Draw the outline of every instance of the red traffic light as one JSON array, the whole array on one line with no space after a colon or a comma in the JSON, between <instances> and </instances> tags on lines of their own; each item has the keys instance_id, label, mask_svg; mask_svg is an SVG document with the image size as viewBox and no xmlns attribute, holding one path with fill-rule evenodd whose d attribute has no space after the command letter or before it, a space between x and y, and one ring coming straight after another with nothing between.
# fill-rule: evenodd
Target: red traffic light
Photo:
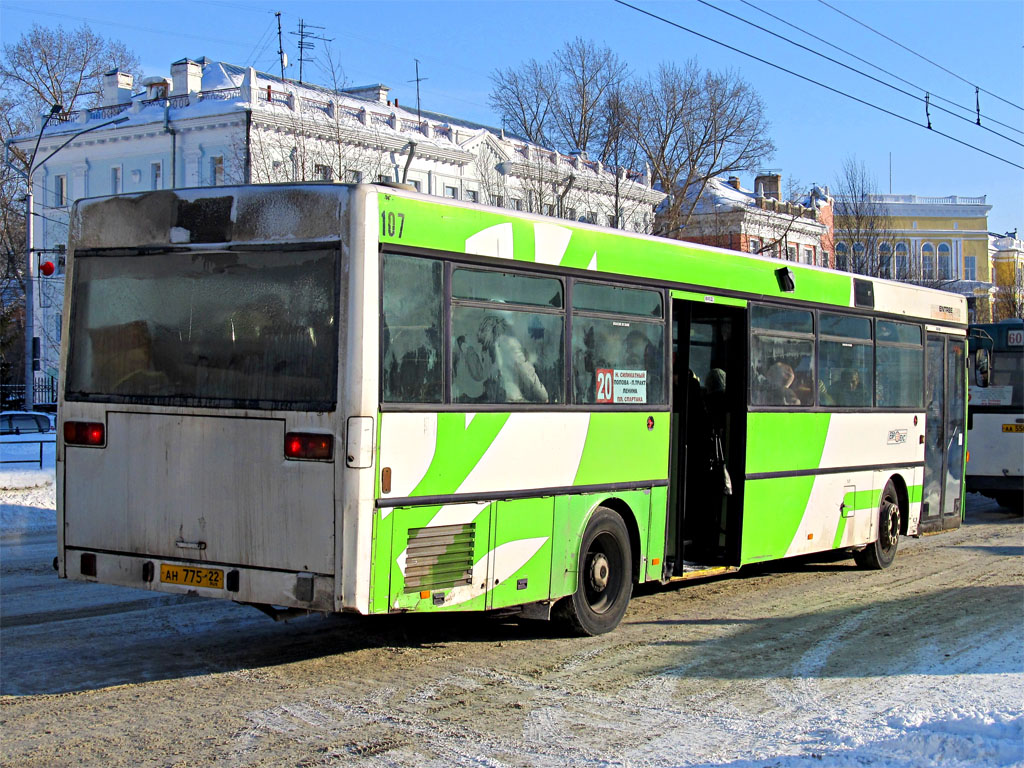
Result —
<instances>
[{"instance_id":1,"label":"red traffic light","mask_svg":"<svg viewBox=\"0 0 1024 768\"><path fill-rule=\"evenodd\" d=\"M40 266L40 271L43 276L51 276L55 270L55 266L52 261L44 261Z\"/></svg>"}]
</instances>

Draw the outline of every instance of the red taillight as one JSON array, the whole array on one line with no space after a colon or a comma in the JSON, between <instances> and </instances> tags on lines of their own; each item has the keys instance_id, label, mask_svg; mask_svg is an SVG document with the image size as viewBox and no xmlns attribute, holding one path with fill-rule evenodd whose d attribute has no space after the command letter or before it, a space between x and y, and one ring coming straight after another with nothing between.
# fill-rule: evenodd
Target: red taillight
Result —
<instances>
[{"instance_id":1,"label":"red taillight","mask_svg":"<svg viewBox=\"0 0 1024 768\"><path fill-rule=\"evenodd\" d=\"M65 421L63 429L65 444L99 447L104 445L105 439L105 429L103 423Z\"/></svg>"},{"instance_id":2,"label":"red taillight","mask_svg":"<svg viewBox=\"0 0 1024 768\"><path fill-rule=\"evenodd\" d=\"M314 460L331 460L333 455L333 438L329 435L302 433L288 433L285 437L284 451L286 458Z\"/></svg>"}]
</instances>

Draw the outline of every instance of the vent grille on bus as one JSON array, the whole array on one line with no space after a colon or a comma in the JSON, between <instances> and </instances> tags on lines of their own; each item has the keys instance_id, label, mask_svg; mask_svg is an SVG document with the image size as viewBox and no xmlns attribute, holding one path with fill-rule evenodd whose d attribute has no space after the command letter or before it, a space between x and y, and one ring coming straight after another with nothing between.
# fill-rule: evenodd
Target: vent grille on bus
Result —
<instances>
[{"instance_id":1,"label":"vent grille on bus","mask_svg":"<svg viewBox=\"0 0 1024 768\"><path fill-rule=\"evenodd\" d=\"M472 574L475 532L475 524L466 524L410 529L407 550L404 591L408 593L421 591L445 589L472 583Z\"/></svg>"}]
</instances>

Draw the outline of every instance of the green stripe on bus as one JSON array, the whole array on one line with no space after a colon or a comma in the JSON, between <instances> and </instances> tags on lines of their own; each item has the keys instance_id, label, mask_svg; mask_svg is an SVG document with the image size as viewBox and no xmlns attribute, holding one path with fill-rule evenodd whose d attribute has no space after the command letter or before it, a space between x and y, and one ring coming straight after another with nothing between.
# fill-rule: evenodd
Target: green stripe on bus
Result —
<instances>
[{"instance_id":1,"label":"green stripe on bus","mask_svg":"<svg viewBox=\"0 0 1024 768\"><path fill-rule=\"evenodd\" d=\"M585 485L667 479L668 467L668 439L670 423L670 413L638 411L625 413L596 412L591 414L585 443L574 484Z\"/></svg>"},{"instance_id":2,"label":"green stripe on bus","mask_svg":"<svg viewBox=\"0 0 1024 768\"><path fill-rule=\"evenodd\" d=\"M741 564L777 559L785 556L803 519L815 480L814 476L796 476L747 481L744 493L745 498L742 531Z\"/></svg>"},{"instance_id":3,"label":"green stripe on bus","mask_svg":"<svg viewBox=\"0 0 1024 768\"><path fill-rule=\"evenodd\" d=\"M845 512L854 513L865 510L874 510L878 508L881 494L881 490L865 490L845 494L843 500L843 508ZM838 524L836 534L831 548L836 549L840 547L848 518L841 513Z\"/></svg>"},{"instance_id":4,"label":"green stripe on bus","mask_svg":"<svg viewBox=\"0 0 1024 768\"><path fill-rule=\"evenodd\" d=\"M831 417L828 413L762 413L748 413L746 457L746 470L747 474L769 472L819 469Z\"/></svg>"},{"instance_id":5,"label":"green stripe on bus","mask_svg":"<svg viewBox=\"0 0 1024 768\"><path fill-rule=\"evenodd\" d=\"M506 423L510 414L505 413L477 413L467 426L465 413L438 413L437 418L437 440L433 457L426 473L410 495L417 496L447 495L455 493L478 463Z\"/></svg>"},{"instance_id":6,"label":"green stripe on bus","mask_svg":"<svg viewBox=\"0 0 1024 768\"><path fill-rule=\"evenodd\" d=\"M804 269L794 264L788 265L794 273L795 291L783 294L776 277L777 262L724 253L718 258L709 258L706 251L679 241L632 237L623 232L577 227L568 222L554 219L527 220L493 211L404 198L380 193L379 206L386 219L390 213L401 214L400 226L378 227L381 242L461 253L466 253L466 241L493 228L494 236L511 246L511 256L518 261L540 261L569 268L585 269L593 265L599 271L692 284L728 285L730 289L759 296L811 299L817 302L847 307L851 304L852 284L850 276L824 270ZM537 241L537 231L549 233L565 232L566 237L560 253L544 253Z\"/></svg>"}]
</instances>

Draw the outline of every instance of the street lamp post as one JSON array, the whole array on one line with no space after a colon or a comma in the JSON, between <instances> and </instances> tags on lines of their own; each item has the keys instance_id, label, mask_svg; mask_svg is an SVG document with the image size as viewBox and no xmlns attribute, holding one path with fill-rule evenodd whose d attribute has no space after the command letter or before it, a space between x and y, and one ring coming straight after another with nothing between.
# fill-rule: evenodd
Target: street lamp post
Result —
<instances>
[{"instance_id":1,"label":"street lamp post","mask_svg":"<svg viewBox=\"0 0 1024 768\"><path fill-rule=\"evenodd\" d=\"M107 121L73 133L64 142L37 164L35 159L43 133L50 120L62 111L62 106L55 104L44 119L27 164L27 173L21 171L8 161L10 167L22 173L26 184L26 276L25 299L25 380L24 410L32 410L34 403L34 296L35 267L33 253L34 232L33 209L33 177L35 172L77 137L88 132L127 121L129 117L123 117Z\"/></svg>"}]
</instances>

